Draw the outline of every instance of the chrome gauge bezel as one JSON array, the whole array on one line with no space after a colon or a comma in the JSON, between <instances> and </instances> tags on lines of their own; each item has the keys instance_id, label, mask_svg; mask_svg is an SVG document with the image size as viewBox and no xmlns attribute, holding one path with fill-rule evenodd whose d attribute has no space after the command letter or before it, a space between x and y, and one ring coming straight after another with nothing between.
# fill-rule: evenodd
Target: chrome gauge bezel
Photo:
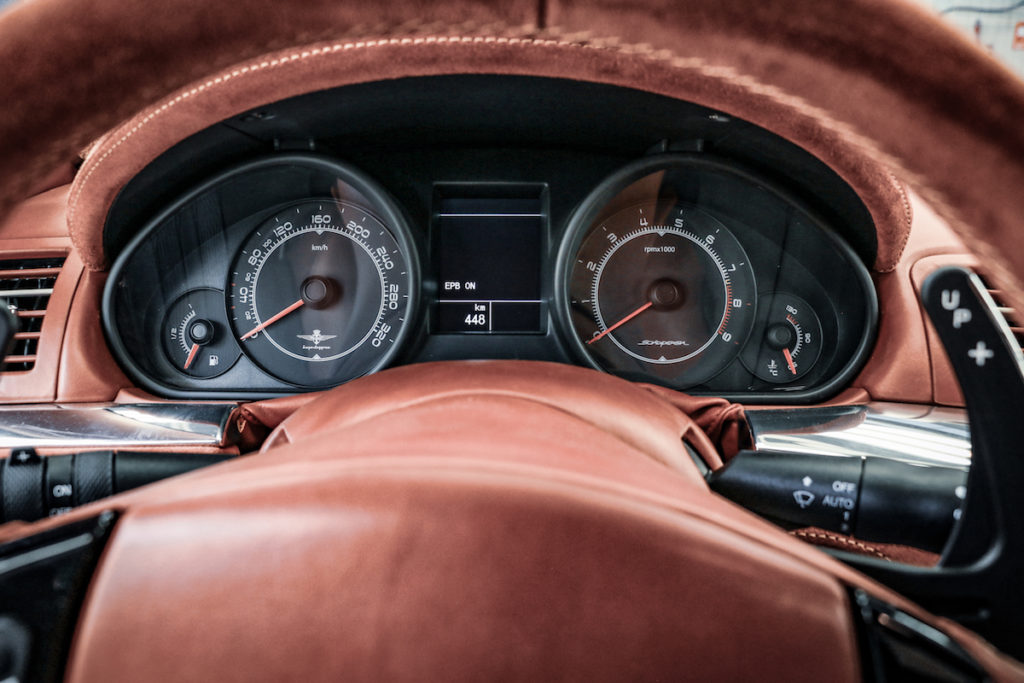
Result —
<instances>
[{"instance_id":1,"label":"chrome gauge bezel","mask_svg":"<svg viewBox=\"0 0 1024 683\"><path fill-rule=\"evenodd\" d=\"M764 391L702 391L698 389L683 389L695 394L720 396L749 403L811 403L829 398L844 389L866 363L877 335L878 305L874 284L865 265L849 245L835 233L831 227L803 202L789 192L735 161L704 153L666 153L649 156L626 165L600 182L576 208L568 222L556 259L553 315L558 332L577 360L603 372L608 372L587 348L573 325L570 282L577 255L596 219L606 214L610 202L635 183L659 171L683 167L730 175L767 191L802 214L842 256L851 266L851 272L863 292L863 313L865 324L855 349L841 369L814 386L797 390L782 388ZM681 389L655 377L640 378L630 375L628 379L650 382ZM651 196L645 200L655 202L659 197Z\"/></svg>"},{"instance_id":2,"label":"chrome gauge bezel","mask_svg":"<svg viewBox=\"0 0 1024 683\"><path fill-rule=\"evenodd\" d=\"M332 178L360 197L359 205L387 227L405 258L408 301L402 327L395 332L394 341L384 353L360 374L370 374L387 366L405 351L415 331L422 326L420 245L415 238L404 213L386 190L362 171L334 158L312 153L289 153L263 157L231 167L211 177L178 197L147 222L120 252L112 267L103 291L101 307L101 321L108 344L116 360L137 385L158 395L172 398L249 400L267 398L327 388L303 386L271 374L242 354L250 373L264 378L259 386L224 386L231 373L214 378L218 385L180 379L180 385L173 380L165 380L173 369L162 353L146 362L158 365L160 377L150 368L143 367L126 346L118 329L116 286L137 250L181 210L217 188L249 174L270 171L276 166L295 166ZM226 241L232 244L228 249L228 261L257 225L283 207L307 200L321 199L329 187L282 201L276 198L257 198L244 220L225 225ZM225 262L222 273L203 286L220 289L224 287L230 262ZM172 302L181 294L169 290L164 297ZM237 362L233 371L242 366Z\"/></svg>"}]
</instances>

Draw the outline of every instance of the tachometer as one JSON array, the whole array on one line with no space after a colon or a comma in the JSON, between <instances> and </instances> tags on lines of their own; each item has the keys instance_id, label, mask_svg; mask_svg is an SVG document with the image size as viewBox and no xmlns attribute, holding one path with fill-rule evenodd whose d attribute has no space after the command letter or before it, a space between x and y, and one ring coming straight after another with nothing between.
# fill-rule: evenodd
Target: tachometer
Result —
<instances>
[{"instance_id":1,"label":"tachometer","mask_svg":"<svg viewBox=\"0 0 1024 683\"><path fill-rule=\"evenodd\" d=\"M644 202L619 211L595 224L580 245L569 273L568 291L572 325L587 353L601 368L623 374L647 374L679 388L698 384L720 371L740 352L753 324L755 296L754 275L742 246L720 221L695 207L673 203Z\"/></svg>"},{"instance_id":2,"label":"tachometer","mask_svg":"<svg viewBox=\"0 0 1024 683\"><path fill-rule=\"evenodd\" d=\"M409 317L411 274L403 226L386 225L367 209L353 203L325 199L307 201L281 209L261 223L244 242L232 266L228 286L228 308L233 330L245 353L271 375L300 386L321 387L334 385L380 368L395 354L396 342Z\"/></svg>"}]
</instances>

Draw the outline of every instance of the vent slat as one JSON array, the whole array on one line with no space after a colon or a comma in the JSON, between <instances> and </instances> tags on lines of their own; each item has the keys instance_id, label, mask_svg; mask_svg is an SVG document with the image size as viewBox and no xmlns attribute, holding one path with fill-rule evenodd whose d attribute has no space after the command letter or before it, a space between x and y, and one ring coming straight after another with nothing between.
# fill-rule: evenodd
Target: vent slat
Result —
<instances>
[{"instance_id":1,"label":"vent slat","mask_svg":"<svg viewBox=\"0 0 1024 683\"><path fill-rule=\"evenodd\" d=\"M987 291L997 306L997 311L1005 320L1016 336L1020 336L1016 330L1020 329L1023 334L1024 329L1020 328L1018 322L1015 309L1004 304L1003 299L1003 290L996 288L986 287ZM984 282L987 278L979 273Z\"/></svg>"},{"instance_id":2,"label":"vent slat","mask_svg":"<svg viewBox=\"0 0 1024 683\"><path fill-rule=\"evenodd\" d=\"M52 267L48 268L31 268L8 270L0 270L0 280L15 279L44 278L56 278L61 271L61 267Z\"/></svg>"},{"instance_id":3,"label":"vent slat","mask_svg":"<svg viewBox=\"0 0 1024 683\"><path fill-rule=\"evenodd\" d=\"M1017 316L1016 310L1012 307L1005 305L1003 289L988 286L986 282L986 289L996 306L995 310L1004 320L1020 346L1022 354L1024 354L1024 327ZM988 275L982 272L975 271L984 284L988 279Z\"/></svg>"},{"instance_id":4,"label":"vent slat","mask_svg":"<svg viewBox=\"0 0 1024 683\"><path fill-rule=\"evenodd\" d=\"M36 359L36 355L11 355L4 358L4 364L6 365L24 363L34 363Z\"/></svg>"},{"instance_id":5,"label":"vent slat","mask_svg":"<svg viewBox=\"0 0 1024 683\"><path fill-rule=\"evenodd\" d=\"M10 355L0 360L0 372L19 372L31 370L35 365L43 320L49 300L64 262L64 257L43 259L28 259L20 261L0 261L0 299L4 300L18 319L19 327L14 336L14 344Z\"/></svg>"}]
</instances>

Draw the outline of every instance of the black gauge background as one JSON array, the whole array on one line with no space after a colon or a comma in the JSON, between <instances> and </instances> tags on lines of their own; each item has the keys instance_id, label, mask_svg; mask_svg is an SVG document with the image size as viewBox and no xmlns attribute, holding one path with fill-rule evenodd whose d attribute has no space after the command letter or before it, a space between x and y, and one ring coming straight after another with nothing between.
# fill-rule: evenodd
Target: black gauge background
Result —
<instances>
[{"instance_id":1,"label":"black gauge background","mask_svg":"<svg viewBox=\"0 0 1024 683\"><path fill-rule=\"evenodd\" d=\"M175 358L175 354L182 354L187 360L189 341L179 347L180 340L169 340L169 328L172 323L179 329L181 317L177 315L172 315L179 304L189 305L198 318L204 318L213 326L213 340L199 349L195 362L210 361L209 350L217 351L218 358L226 351L231 354L229 362L223 361L223 365L210 373L208 365L205 374L201 374L195 365L195 370L186 370L182 367L175 368L185 376L207 379L228 372L241 355L241 351L231 336L231 330L223 304L224 293L221 289L201 288L188 291L169 305L166 309L161 341L168 360L175 364L179 361L186 362L180 357ZM194 305L200 302L204 304L198 307Z\"/></svg>"},{"instance_id":2,"label":"black gauge background","mask_svg":"<svg viewBox=\"0 0 1024 683\"><path fill-rule=\"evenodd\" d=\"M253 338L240 343L243 354L268 373L299 388L324 389L377 370L387 364L399 350L396 340L372 351L371 331L386 323L399 333L410 317L407 298L410 285L407 259L390 228L372 212L361 206L328 198L312 198L298 204L286 206L266 219L257 229L266 231L262 238L255 232L248 236L242 246L244 250L271 236L275 218L294 221L288 237L278 240L274 247L282 261L271 263L270 254L265 254L259 269L265 279L267 270L277 269L281 278L316 275L330 276L343 283L346 276L364 272L367 282L342 284L334 305L321 310L300 309ZM323 361L297 360L280 349L296 337L281 334L283 328L291 328L291 335L297 332L308 334L321 324L324 331L349 344L344 328L331 327L339 315L348 323L372 313L358 329L367 336L348 349L344 355ZM245 251L240 251L229 268L226 301L235 312L228 311L229 326L237 339L255 326L240 319L246 308L233 297L246 271ZM269 316L301 296L296 282L295 290L281 289L281 281L260 282L250 295L258 300L277 299L279 303L264 312ZM381 280L368 280L379 276L397 285L401 296L400 307L393 312L386 311L386 296L380 292L379 311L365 305L377 295L377 291L364 291L365 287L375 288ZM375 258L361 254L361 249L387 245L390 240L380 235L394 237L397 249L391 252L394 266L390 272L378 273ZM334 254L295 254L295 245L305 240L332 240L335 244ZM377 224L358 222L373 234L363 242L341 231L349 219L360 214ZM338 226L325 226L327 236L315 236L306 218L314 213L328 214L339 221ZM313 318L317 321L295 328L299 318ZM318 261L323 269L309 270ZM367 263L374 264L374 268L366 268ZM370 362L362 361L369 354Z\"/></svg>"},{"instance_id":3,"label":"black gauge background","mask_svg":"<svg viewBox=\"0 0 1024 683\"><path fill-rule=\"evenodd\" d=\"M813 327L817 332L817 338L813 343L818 347L811 360L802 359L794 354L793 359L799 369L803 365L810 365L806 370L801 370L797 379L784 379L773 382L758 375L757 363L761 360L764 352L764 342L760 347L757 343L747 345L740 357L744 367L760 379L775 384L794 384L811 372L818 361L824 340L818 315L806 301L788 292L765 292L760 295L761 305L758 310L758 317L763 319L756 321L755 325L761 325L765 329L782 321L771 318L772 307L790 300L798 300L800 305L798 316L804 330L810 326L808 321L813 320ZM775 354L782 353L780 348ZM782 358L775 360L785 362Z\"/></svg>"},{"instance_id":4,"label":"black gauge background","mask_svg":"<svg viewBox=\"0 0 1024 683\"><path fill-rule=\"evenodd\" d=\"M704 211L691 205L667 201L650 201L628 205L600 218L581 243L569 269L569 286L576 284L578 299L591 299L589 304L578 303L581 310L568 310L569 319L592 361L607 372L666 384L681 389L701 385L726 368L744 347L756 314L754 276L749 257L726 225ZM588 347L584 338L592 326L597 334L643 303L638 285L652 282L651 276L677 281L685 293L683 306L673 309L647 312ZM628 351L629 341L636 334L665 334L694 335L701 343L699 349L691 349L688 358L663 365L653 358L659 351ZM677 241L673 256L645 257L621 255L633 240L663 240L661 228ZM731 289L722 290L727 276L723 269L734 263L737 271L729 277ZM730 304L733 297L743 300L742 308L734 310ZM583 263L589 260L599 265L592 273ZM715 308L708 305L721 291L722 299ZM602 294L596 294L591 289L600 278ZM637 225L639 215L647 216L648 226ZM677 217L686 221L682 228L672 226ZM599 307L605 328L594 318ZM620 256L616 263L604 257L613 253ZM700 326L710 324L710 328L697 333ZM730 334L728 342L718 332ZM680 330L672 328L685 320ZM714 238L709 244L703 236Z\"/></svg>"},{"instance_id":5,"label":"black gauge background","mask_svg":"<svg viewBox=\"0 0 1024 683\"><path fill-rule=\"evenodd\" d=\"M824 346L815 368L794 385L772 385L757 378L736 358L705 384L687 388L688 393L717 395L750 402L778 400L780 396L809 403L835 393L864 365L873 343L877 322L877 298L869 274L851 249L794 197L735 162L704 154L659 154L630 163L602 181L580 205L570 220L556 260L556 323L579 360L601 369L573 328L568 287L573 264L584 238L601 220L642 197L650 201L674 201L694 205L721 221L737 238L751 258L758 292L788 287L815 307L821 321L824 341L833 347ZM643 183L665 171L673 194L660 197ZM623 372L624 378L672 386L652 374ZM753 329L747 343L760 343L763 329Z\"/></svg>"},{"instance_id":6,"label":"black gauge background","mask_svg":"<svg viewBox=\"0 0 1024 683\"><path fill-rule=\"evenodd\" d=\"M705 150L699 155L770 181L779 192L768 193L777 209L779 196L798 197L816 222L805 230L808 242L799 258L813 258L822 247L833 254L843 277L858 287L877 251L876 230L865 204L837 172L796 144L735 116L688 102L628 88L578 81L527 76L454 75L405 78L345 86L274 101L214 124L178 142L149 163L124 186L113 201L103 228L104 251L111 260L120 261L141 231L187 195L256 158L309 158L310 154L285 151L314 149L337 169L336 158L383 186L407 219L422 264L421 301L425 304L438 290L426 247L436 188L446 185L477 186L487 194L492 186L546 185L541 293L551 317L544 335L432 335L425 323L428 306L421 305L406 343L392 364L482 358L581 362L561 328L556 310L555 256L571 216L596 186L628 164L669 151ZM240 377L237 367L214 382L171 382L150 359L130 359L113 331L142 325L141 316L125 325L113 320L105 304L102 322L115 357L137 384L157 394L171 397L251 399L295 393L296 389L260 374ZM842 388L838 381L795 392L725 391L719 386L705 393L722 394L750 403L810 403ZM303 192L281 192L256 180L239 183L237 197L242 205L257 200L295 201L324 193L324 187L305 178ZM856 326L838 311L811 301L825 322L869 346L875 334L875 316ZM189 222L181 222L178 242L161 244L172 259L187 253L199 233ZM763 244L773 259L781 247L752 231L742 240L749 253ZM153 293L151 304L180 295L187 287L222 286L216 279ZM222 211L220 200L197 206L199 219ZM851 248L828 244L832 237L815 226L830 226ZM794 256L784 255L787 273L801 268ZM722 374L721 382L744 388L743 379ZM285 183L295 190L295 177Z\"/></svg>"},{"instance_id":7,"label":"black gauge background","mask_svg":"<svg viewBox=\"0 0 1024 683\"><path fill-rule=\"evenodd\" d=\"M268 374L243 355L229 371L209 379L186 378L170 365L164 354L149 352L159 340L159 328L168 306L186 292L197 287L223 288L232 259L244 241L258 225L286 205L342 191L344 200L361 205L387 225L407 259L409 283L409 313L383 363L393 360L419 324L422 313L419 304L419 245L409 230L405 216L383 188L363 172L347 164L321 155L298 153L265 157L229 168L189 191L148 222L116 259L104 289L101 314L104 330L115 357L133 380L158 395L181 398L267 398L302 390Z\"/></svg>"}]
</instances>

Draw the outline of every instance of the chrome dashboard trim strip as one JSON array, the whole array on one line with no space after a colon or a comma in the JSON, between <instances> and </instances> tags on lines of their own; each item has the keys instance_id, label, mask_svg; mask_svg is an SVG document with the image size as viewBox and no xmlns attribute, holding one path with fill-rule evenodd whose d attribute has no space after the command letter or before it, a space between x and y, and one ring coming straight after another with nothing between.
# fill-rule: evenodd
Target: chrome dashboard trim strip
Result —
<instances>
[{"instance_id":1,"label":"chrome dashboard trim strip","mask_svg":"<svg viewBox=\"0 0 1024 683\"><path fill-rule=\"evenodd\" d=\"M119 449L143 446L225 446L230 436L230 419L238 404L232 403L154 403L112 404L71 405L67 404L0 406L0 449L23 448L58 448Z\"/></svg>"},{"instance_id":2,"label":"chrome dashboard trim strip","mask_svg":"<svg viewBox=\"0 0 1024 683\"><path fill-rule=\"evenodd\" d=\"M880 457L921 465L936 465L969 468L971 460L970 429L966 412L960 409L910 404L877 402L859 406L816 407L799 409L748 409L746 413L755 450L842 456Z\"/></svg>"},{"instance_id":3,"label":"chrome dashboard trim strip","mask_svg":"<svg viewBox=\"0 0 1024 683\"><path fill-rule=\"evenodd\" d=\"M42 288L38 289L26 289L0 290L0 297L7 298L36 297L43 296L51 296L53 292L53 288Z\"/></svg>"}]
</instances>

